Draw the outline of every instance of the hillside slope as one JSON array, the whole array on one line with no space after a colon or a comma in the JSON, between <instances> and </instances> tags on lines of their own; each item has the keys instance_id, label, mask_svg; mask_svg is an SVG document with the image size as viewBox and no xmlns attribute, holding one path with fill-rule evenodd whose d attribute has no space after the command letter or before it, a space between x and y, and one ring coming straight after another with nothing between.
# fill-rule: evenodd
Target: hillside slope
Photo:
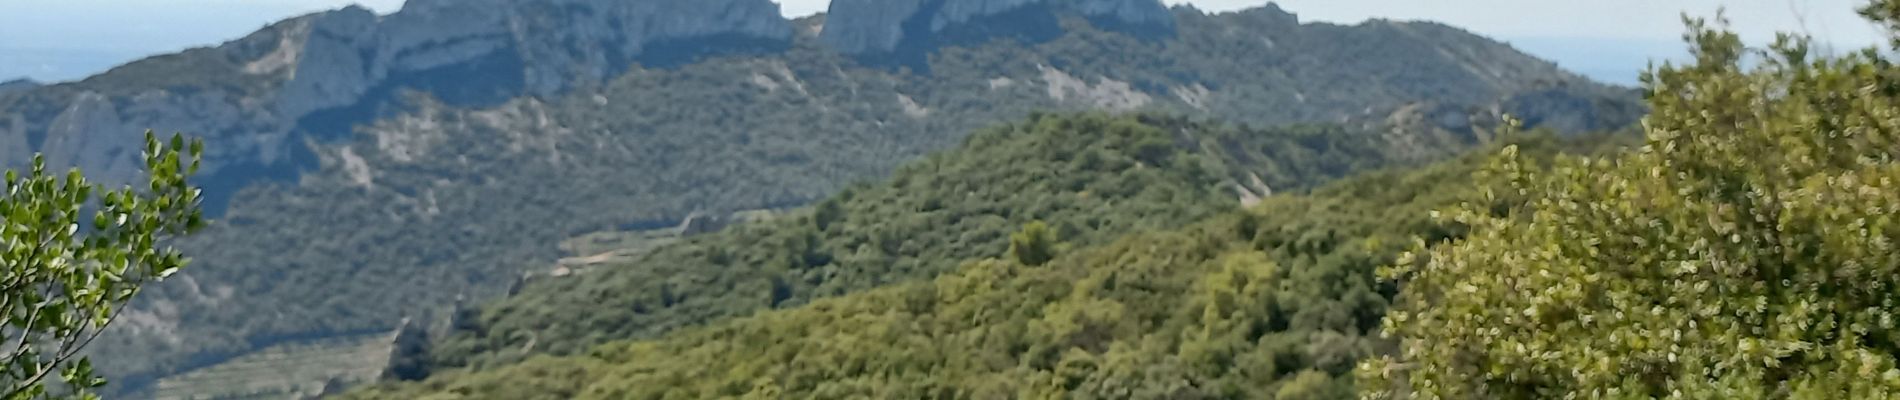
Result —
<instances>
[{"instance_id":1,"label":"hillside slope","mask_svg":"<svg viewBox=\"0 0 1900 400\"><path fill-rule=\"evenodd\" d=\"M1422 168L1364 174L1316 189L1309 195L1274 196L1249 209L1221 212L1179 228L1118 230L1057 247L1057 256L1043 265L1004 255L1005 243L991 243L989 254L968 258L939 278L898 284L659 336L654 340L612 342L577 356L537 357L498 368L444 372L422 382L387 384L350 394L347 398L560 399L569 398L1155 398L1352 398L1350 370L1364 357L1391 351L1391 345L1375 336L1393 287L1376 281L1372 273L1420 238L1433 244L1459 235L1462 229L1433 220L1429 211L1476 198L1468 177L1489 153ZM1530 154L1553 154L1562 144L1543 137L1517 142ZM583 284L576 297L615 292ZM1099 218L1141 218L1140 214L1101 212ZM632 289L625 280L607 279L620 289ZM525 306L511 300L497 310Z\"/></svg>"},{"instance_id":2,"label":"hillside slope","mask_svg":"<svg viewBox=\"0 0 1900 400\"><path fill-rule=\"evenodd\" d=\"M660 335L676 329L896 283L929 278L952 269L959 260L1000 255L1011 232L1030 220L1043 220L1071 243L1092 244L1123 233L1176 227L1238 206L1243 199L1274 190L1290 190L1398 161L1384 156L1380 134L1320 128L1234 129L1162 117L1034 116L1031 120L972 135L963 147L904 166L883 184L855 187L821 202L798 216L712 234L660 249L635 262L592 268L582 277L533 282L516 295L486 308L478 319L460 322L457 334L435 348L436 365L486 365L543 352L575 353L607 340Z\"/></svg>"},{"instance_id":3,"label":"hillside slope","mask_svg":"<svg viewBox=\"0 0 1900 400\"><path fill-rule=\"evenodd\" d=\"M560 240L590 232L671 226L690 214L799 206L886 173L905 161L961 143L968 132L1038 110L1164 111L1255 126L1313 123L1345 124L1336 130L1391 133L1372 154L1420 161L1484 141L1482 124L1509 110L1568 129L1597 129L1628 124L1642 110L1624 91L1592 84L1496 42L1443 25L1378 21L1352 26L1304 23L1275 7L1212 15L1185 8L1167 10L1171 31L1132 29L1073 6L1016 9L1023 13L980 14L928 33L941 38L918 43L921 61L840 52L822 39L826 27L868 23L836 15L783 22L789 32L765 43L664 24L636 32L700 32L706 41L662 42L642 49L678 57L646 59L612 51L629 42L577 33L591 27L626 33L612 24L618 12L684 13L741 28L771 24L714 12L750 8L617 8L576 0L536 0L475 12L482 2L420 2L395 15L365 17L350 9L286 22L229 46L146 60L84 82L0 94L0 143L79 143L36 131L66 113L109 121L83 131L180 130L214 136L211 145L236 158L278 154L288 161L230 169L264 174L234 181L211 176L206 183L231 201L216 226L183 244L197 261L179 280L148 293L96 347L109 373L131 386L283 342L390 329L403 318L441 320L459 300L480 301L500 295L528 268L553 263ZM190 94L250 104L250 93L277 93L291 83L229 72L274 53L296 25L334 18L372 22L383 39L423 33L457 36L451 15L564 26L525 42L490 42L467 58L448 57L350 103L287 120L210 111L175 115L139 105ZM485 56L541 54L537 43L567 43L567 32L602 41L573 40L581 69L536 65L494 67ZM446 83L530 74L557 74L556 90L455 92ZM985 34L984 23L1035 21L1038 31ZM298 64L323 65L349 58L313 50L298 53ZM192 125L236 115L240 122L293 125L217 127ZM109 134L74 136L103 144ZM672 43L708 51L678 53Z\"/></svg>"}]
</instances>

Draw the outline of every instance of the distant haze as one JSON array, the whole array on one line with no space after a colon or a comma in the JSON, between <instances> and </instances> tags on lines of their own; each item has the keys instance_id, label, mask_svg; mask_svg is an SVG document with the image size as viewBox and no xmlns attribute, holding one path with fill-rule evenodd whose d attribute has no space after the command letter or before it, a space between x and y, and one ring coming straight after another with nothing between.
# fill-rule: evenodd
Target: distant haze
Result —
<instances>
[{"instance_id":1,"label":"distant haze","mask_svg":"<svg viewBox=\"0 0 1900 400\"><path fill-rule=\"evenodd\" d=\"M1352 24L1371 18L1439 21L1502 40L1577 72L1611 83L1634 84L1637 73L1650 61L1682 55L1680 13L1709 17L1722 7L1751 44L1765 43L1778 31L1803 32L1837 48L1859 48L1880 42L1879 32L1852 12L1860 0L1623 0L1556 1L1488 0L1284 0L1277 3L1306 20ZM201 0L188 2L156 0L72 0L55 2L32 0L0 0L0 81L22 76L48 82L78 79L137 58L235 39L271 22L299 14L339 7L353 2L345 0ZM1188 4L1206 11L1228 11L1267 4L1262 0L1167 0L1171 4ZM825 10L828 0L782 0L787 16L805 16ZM385 14L400 9L400 0L367 0L356 2Z\"/></svg>"}]
</instances>

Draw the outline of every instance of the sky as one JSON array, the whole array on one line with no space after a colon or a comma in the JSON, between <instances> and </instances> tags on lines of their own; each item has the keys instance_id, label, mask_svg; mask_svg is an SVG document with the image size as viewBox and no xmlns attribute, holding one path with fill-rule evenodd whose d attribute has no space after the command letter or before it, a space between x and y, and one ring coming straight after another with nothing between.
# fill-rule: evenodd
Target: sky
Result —
<instances>
[{"instance_id":1,"label":"sky","mask_svg":"<svg viewBox=\"0 0 1900 400\"><path fill-rule=\"evenodd\" d=\"M1356 23L1372 18L1439 21L1507 42L1572 70L1608 82L1632 84L1638 72L1651 61L1682 56L1680 15L1712 16L1721 8L1750 44L1766 43L1777 32L1803 32L1839 49L1861 48L1883 41L1880 31L1851 12L1863 0L1281 0L1276 3L1309 22ZM274 21L304 13L335 8L356 2L383 13L399 10L402 0L0 0L0 81L23 76L43 81L75 80L140 57L218 43L241 36ZM1265 5L1267 0L1165 0L1171 4L1188 4L1211 13ZM829 0L778 0L787 16L797 17L824 11Z\"/></svg>"}]
</instances>

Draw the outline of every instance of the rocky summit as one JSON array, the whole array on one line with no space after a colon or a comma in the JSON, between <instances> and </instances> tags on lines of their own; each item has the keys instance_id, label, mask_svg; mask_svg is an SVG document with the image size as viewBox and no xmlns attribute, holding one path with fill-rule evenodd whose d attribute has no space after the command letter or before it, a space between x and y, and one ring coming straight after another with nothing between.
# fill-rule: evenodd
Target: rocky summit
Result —
<instances>
[{"instance_id":1,"label":"rocky summit","mask_svg":"<svg viewBox=\"0 0 1900 400\"><path fill-rule=\"evenodd\" d=\"M936 44L959 39L979 40L998 35L1023 35L1034 37L1039 33L1057 30L1056 13L1069 11L1085 16L1101 25L1129 30L1167 30L1172 28L1174 17L1162 3L1156 0L837 0L832 2L821 38L825 43L841 52L860 55L893 53L899 50L926 51L929 46L905 45L913 43ZM958 30L969 31L963 34L950 34Z\"/></svg>"},{"instance_id":2,"label":"rocky summit","mask_svg":"<svg viewBox=\"0 0 1900 400\"><path fill-rule=\"evenodd\" d=\"M137 171L137 137L147 129L200 135L210 144L203 176L215 211L226 194L258 178L285 177L308 165L300 138L327 139L348 135L355 126L386 113L406 91L419 91L453 105L489 105L524 95L550 95L586 82L609 79L632 64L671 65L709 53L781 48L790 42L791 29L776 4L766 0L685 0L651 1L577 0L416 0L395 13L382 16L356 6L289 19L224 45L144 59L83 81L36 88L9 82L0 91L0 165L21 166L32 152L43 152L51 165L76 166L105 181L125 181Z\"/></svg>"}]
</instances>

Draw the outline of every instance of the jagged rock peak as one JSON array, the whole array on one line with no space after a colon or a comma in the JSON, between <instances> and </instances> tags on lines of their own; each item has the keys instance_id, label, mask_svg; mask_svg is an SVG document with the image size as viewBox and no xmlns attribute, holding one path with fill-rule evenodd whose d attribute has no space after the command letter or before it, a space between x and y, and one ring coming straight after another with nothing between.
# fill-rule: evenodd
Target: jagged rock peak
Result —
<instances>
[{"instance_id":1,"label":"jagged rock peak","mask_svg":"<svg viewBox=\"0 0 1900 400\"><path fill-rule=\"evenodd\" d=\"M393 70L426 70L455 61L475 59L499 50L512 50L524 66L523 84L528 93L544 94L565 88L576 79L608 79L630 63L665 64L676 62L671 58L690 58L696 52L722 52L720 45L752 45L718 42L677 48L667 46L682 41L705 40L789 42L792 33L777 4L768 0L412 0L401 10L383 19L380 54Z\"/></svg>"},{"instance_id":2,"label":"jagged rock peak","mask_svg":"<svg viewBox=\"0 0 1900 400\"><path fill-rule=\"evenodd\" d=\"M772 51L790 46L793 28L771 0L414 0L395 13L383 15L355 6L288 19L214 48L200 48L139 60L56 90L6 87L4 95L34 97L31 101L10 103L0 110L0 166L20 165L31 152L46 153L49 164L80 167L107 182L122 182L137 175L136 135L147 129L195 134L217 145L207 154L201 180L212 194L207 208L219 209L216 199L255 179L291 179L312 160L296 157L304 136L335 140L353 134L354 126L380 117L406 91L417 91L456 106L490 106L524 95L549 95L614 78L633 64L662 67L685 63L707 54Z\"/></svg>"},{"instance_id":3,"label":"jagged rock peak","mask_svg":"<svg viewBox=\"0 0 1900 400\"><path fill-rule=\"evenodd\" d=\"M1145 30L1173 30L1173 14L1158 0L835 0L831 3L821 40L839 51L852 54L889 53L899 51L902 45L918 43L935 43L929 38L961 25L983 22L984 19L1020 13L1043 14L1063 11L1077 13L1109 28ZM1019 17L1041 18L1044 23L1053 23L1054 19L1046 15L1015 15ZM1053 27L1009 26L1013 30L1057 29ZM1009 21L1001 24L1021 24L1025 21Z\"/></svg>"},{"instance_id":4,"label":"jagged rock peak","mask_svg":"<svg viewBox=\"0 0 1900 400\"><path fill-rule=\"evenodd\" d=\"M349 106L383 88L398 87L421 90L458 105L494 104L519 95L551 95L585 82L604 82L634 63L656 66L678 64L704 54L788 46L793 32L775 2L765 0L411 0L400 11L380 17L364 9L352 7L307 18L292 27L298 34L286 35L280 50L297 53L258 60L279 60L275 64L295 63L280 101L281 115L302 116L314 111Z\"/></svg>"}]
</instances>

